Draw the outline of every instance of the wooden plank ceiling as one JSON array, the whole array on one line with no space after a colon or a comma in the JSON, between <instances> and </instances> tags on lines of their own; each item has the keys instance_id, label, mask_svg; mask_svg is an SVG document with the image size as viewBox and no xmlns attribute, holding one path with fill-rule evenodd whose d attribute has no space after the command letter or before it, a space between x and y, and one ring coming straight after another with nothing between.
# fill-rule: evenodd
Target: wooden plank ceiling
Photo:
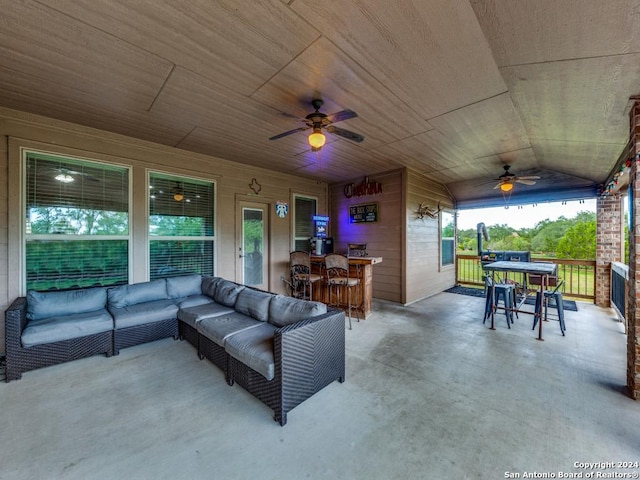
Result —
<instances>
[{"instance_id":1,"label":"wooden plank ceiling","mask_svg":"<svg viewBox=\"0 0 640 480\"><path fill-rule=\"evenodd\" d=\"M358 0L240 0L177 2L173 0L135 1L117 0L0 0L0 105L239 162L337 183L405 166L447 186L461 207L501 203L502 199L493 186L507 163L515 174L541 176L535 186L516 185L513 200L585 197L607 178L627 143L629 98L640 93L640 31L637 27L640 0L424 0L420 1ZM310 152L304 131L270 142L269 137L304 125L298 119L313 111L311 98L323 98L325 114L352 108L359 116L336 125L366 136L360 144L332 135L319 153Z\"/></svg>"}]
</instances>

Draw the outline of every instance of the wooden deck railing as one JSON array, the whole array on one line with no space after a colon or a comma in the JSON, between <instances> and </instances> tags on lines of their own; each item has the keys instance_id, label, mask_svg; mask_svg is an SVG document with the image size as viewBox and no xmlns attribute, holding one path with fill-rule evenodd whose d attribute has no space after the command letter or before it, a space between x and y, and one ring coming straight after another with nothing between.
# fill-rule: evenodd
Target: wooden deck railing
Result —
<instances>
[{"instance_id":1,"label":"wooden deck railing","mask_svg":"<svg viewBox=\"0 0 640 480\"><path fill-rule=\"evenodd\" d=\"M595 300L595 261L588 260L554 259L546 258L537 260L535 257L531 261L538 261L551 262L557 265L557 277L565 281L560 289L565 297L570 297L591 300ZM467 255L459 254L456 256L457 266L457 283L464 285L476 285L480 286L484 285L483 272L478 255ZM522 274L509 273L509 278L520 283L523 281Z\"/></svg>"}]
</instances>

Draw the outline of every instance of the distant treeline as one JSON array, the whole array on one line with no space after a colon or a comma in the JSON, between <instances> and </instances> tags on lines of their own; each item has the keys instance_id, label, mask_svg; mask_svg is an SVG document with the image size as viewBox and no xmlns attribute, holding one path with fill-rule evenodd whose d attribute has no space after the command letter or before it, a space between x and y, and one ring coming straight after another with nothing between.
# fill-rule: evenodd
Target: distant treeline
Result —
<instances>
[{"instance_id":1,"label":"distant treeline","mask_svg":"<svg viewBox=\"0 0 640 480\"><path fill-rule=\"evenodd\" d=\"M505 224L488 226L489 240L484 242L483 249L530 251L534 253L551 257L572 259L595 260L596 256L596 213L583 211L579 213L573 218L566 218L562 216L552 221L548 219L539 222L532 228L522 228L517 230ZM477 229L458 230L458 252L463 253L477 252Z\"/></svg>"}]
</instances>

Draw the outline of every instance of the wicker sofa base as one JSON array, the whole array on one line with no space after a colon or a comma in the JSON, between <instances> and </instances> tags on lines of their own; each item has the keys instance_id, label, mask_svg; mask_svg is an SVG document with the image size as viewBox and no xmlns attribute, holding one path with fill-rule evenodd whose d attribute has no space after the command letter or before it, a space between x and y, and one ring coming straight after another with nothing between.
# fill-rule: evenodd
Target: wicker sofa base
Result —
<instances>
[{"instance_id":1,"label":"wicker sofa base","mask_svg":"<svg viewBox=\"0 0 640 480\"><path fill-rule=\"evenodd\" d=\"M216 365L219 368L223 371L228 382L228 356L224 348L218 345L206 337L201 335L199 340L198 349L198 355L201 360L206 358Z\"/></svg>"},{"instance_id":2,"label":"wicker sofa base","mask_svg":"<svg viewBox=\"0 0 640 480\"><path fill-rule=\"evenodd\" d=\"M236 383L246 390L274 411L274 421L283 426L287 423L287 413L295 407L336 380L343 384L345 380L345 344L344 311L331 310L326 314L305 320L277 329L274 333L274 345L275 377L270 380L230 355L221 347L189 326L180 322L180 330L183 334L190 330L183 338L197 334L198 354L201 359L206 358L223 370L228 384L232 386Z\"/></svg>"},{"instance_id":3,"label":"wicker sofa base","mask_svg":"<svg viewBox=\"0 0 640 480\"><path fill-rule=\"evenodd\" d=\"M198 349L199 334L196 329L185 323L179 320L178 324L179 340L187 340L194 348Z\"/></svg>"},{"instance_id":4,"label":"wicker sofa base","mask_svg":"<svg viewBox=\"0 0 640 480\"><path fill-rule=\"evenodd\" d=\"M171 319L115 330L113 332L114 354L118 355L120 349L126 348L137 345L169 337L173 337L176 341L179 338L178 325L178 319Z\"/></svg>"},{"instance_id":5,"label":"wicker sofa base","mask_svg":"<svg viewBox=\"0 0 640 480\"><path fill-rule=\"evenodd\" d=\"M29 347L20 347L11 351L6 357L5 378L7 382L20 379L23 373L31 370L63 363L104 353L107 357L113 356L112 330L101 333L63 341Z\"/></svg>"}]
</instances>

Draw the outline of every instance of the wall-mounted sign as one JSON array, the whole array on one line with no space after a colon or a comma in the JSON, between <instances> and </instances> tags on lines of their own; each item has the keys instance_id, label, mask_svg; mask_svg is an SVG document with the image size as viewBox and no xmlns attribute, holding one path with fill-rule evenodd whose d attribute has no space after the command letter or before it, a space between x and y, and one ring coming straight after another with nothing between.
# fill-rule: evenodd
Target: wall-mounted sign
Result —
<instances>
[{"instance_id":1,"label":"wall-mounted sign","mask_svg":"<svg viewBox=\"0 0 640 480\"><path fill-rule=\"evenodd\" d=\"M289 207L287 202L281 201L277 201L275 204L275 211L276 215L280 218L284 218L287 216Z\"/></svg>"},{"instance_id":2,"label":"wall-mounted sign","mask_svg":"<svg viewBox=\"0 0 640 480\"><path fill-rule=\"evenodd\" d=\"M349 207L349 215L350 223L363 223L378 222L378 203L369 203L365 204L353 205Z\"/></svg>"},{"instance_id":3,"label":"wall-mounted sign","mask_svg":"<svg viewBox=\"0 0 640 480\"><path fill-rule=\"evenodd\" d=\"M344 190L344 194L346 198L358 197L360 196L381 194L383 190L382 184L374 181L370 183L368 177L364 177L366 178L361 183L357 185L353 183L345 185Z\"/></svg>"},{"instance_id":4,"label":"wall-mounted sign","mask_svg":"<svg viewBox=\"0 0 640 480\"><path fill-rule=\"evenodd\" d=\"M314 236L318 238L326 238L328 229L329 220L329 216L313 215L313 220L315 224L315 229Z\"/></svg>"}]
</instances>

